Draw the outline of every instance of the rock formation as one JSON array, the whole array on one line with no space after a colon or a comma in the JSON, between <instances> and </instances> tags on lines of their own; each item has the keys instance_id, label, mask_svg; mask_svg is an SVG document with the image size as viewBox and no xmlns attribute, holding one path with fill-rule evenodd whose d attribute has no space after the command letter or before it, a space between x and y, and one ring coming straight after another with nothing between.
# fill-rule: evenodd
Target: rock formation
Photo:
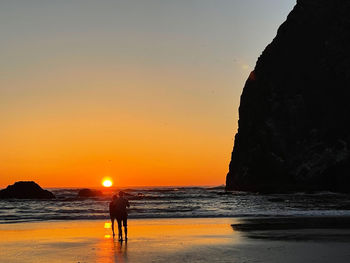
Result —
<instances>
[{"instance_id":1,"label":"rock formation","mask_svg":"<svg viewBox=\"0 0 350 263\"><path fill-rule=\"evenodd\" d=\"M98 197L103 196L103 195L102 191L89 189L81 189L80 191L79 189L78 196L76 197L81 198L87 198Z\"/></svg>"},{"instance_id":2,"label":"rock formation","mask_svg":"<svg viewBox=\"0 0 350 263\"><path fill-rule=\"evenodd\" d=\"M350 0L299 0L285 22L280 27L274 40L264 51L258 60L255 69L250 75L243 90L239 110L239 125L226 182L226 189L231 190L278 192L285 191L324 190L350 192L350 31Z\"/></svg>"},{"instance_id":3,"label":"rock formation","mask_svg":"<svg viewBox=\"0 0 350 263\"><path fill-rule=\"evenodd\" d=\"M26 182L27 181L21 181L9 186L7 188L0 191L0 199L9 199L13 198L22 199L51 199L55 198L54 194L49 191L42 189L39 185L34 182L30 181Z\"/></svg>"}]
</instances>

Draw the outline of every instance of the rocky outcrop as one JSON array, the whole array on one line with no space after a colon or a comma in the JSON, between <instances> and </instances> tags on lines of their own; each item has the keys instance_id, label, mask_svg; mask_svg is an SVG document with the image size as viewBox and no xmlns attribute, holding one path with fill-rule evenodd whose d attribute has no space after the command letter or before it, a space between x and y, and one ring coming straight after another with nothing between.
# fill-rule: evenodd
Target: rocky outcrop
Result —
<instances>
[{"instance_id":1,"label":"rocky outcrop","mask_svg":"<svg viewBox=\"0 0 350 263\"><path fill-rule=\"evenodd\" d=\"M20 199L51 199L55 198L54 194L49 191L42 189L39 185L32 181L21 181L9 186L7 188L0 191L0 199L9 199L13 198Z\"/></svg>"},{"instance_id":2,"label":"rocky outcrop","mask_svg":"<svg viewBox=\"0 0 350 263\"><path fill-rule=\"evenodd\" d=\"M323 190L350 192L350 46L350 0L299 0L285 22L280 27L276 37L259 58L254 70L250 75L243 90L239 111L239 128L235 138L235 142L226 182L226 189L231 190L278 192L282 191Z\"/></svg>"},{"instance_id":3,"label":"rocky outcrop","mask_svg":"<svg viewBox=\"0 0 350 263\"><path fill-rule=\"evenodd\" d=\"M86 198L99 197L103 196L103 195L102 191L89 189L81 189L78 193L78 198Z\"/></svg>"}]
</instances>

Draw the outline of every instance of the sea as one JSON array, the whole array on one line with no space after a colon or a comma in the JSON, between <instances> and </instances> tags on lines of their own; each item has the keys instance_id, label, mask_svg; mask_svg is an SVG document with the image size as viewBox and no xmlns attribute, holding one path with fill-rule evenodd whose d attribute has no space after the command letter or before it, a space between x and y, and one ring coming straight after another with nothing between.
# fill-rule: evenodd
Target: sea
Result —
<instances>
[{"instance_id":1,"label":"sea","mask_svg":"<svg viewBox=\"0 0 350 263\"><path fill-rule=\"evenodd\" d=\"M149 187L129 188L123 189L130 203L129 218L194 218L239 217L313 216L350 216L350 195L328 192L299 193L289 194L257 194L242 192L225 192L224 186L217 187ZM78 198L78 193L81 189L56 188L48 189L55 194L56 199L48 200L21 200L17 199L5 200L0 200L0 224L39 221L62 220L86 220L109 219L108 205L113 194L121 190L113 188L105 190L102 196L90 198Z\"/></svg>"}]
</instances>

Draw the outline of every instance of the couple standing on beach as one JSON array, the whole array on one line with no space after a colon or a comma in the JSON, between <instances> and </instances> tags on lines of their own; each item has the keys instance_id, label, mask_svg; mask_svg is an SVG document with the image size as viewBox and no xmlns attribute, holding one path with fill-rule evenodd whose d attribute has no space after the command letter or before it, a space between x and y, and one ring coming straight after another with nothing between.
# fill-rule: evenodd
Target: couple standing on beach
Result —
<instances>
[{"instance_id":1,"label":"couple standing on beach","mask_svg":"<svg viewBox=\"0 0 350 263\"><path fill-rule=\"evenodd\" d=\"M118 195L119 196L115 195L112 197L112 200L109 205L110 219L111 217L112 226L113 236L115 236L114 227L114 222L116 219L118 226L118 238L121 242L123 240L122 235L122 223L124 227L125 240L127 240L127 219L128 215L127 211L127 207L131 207L128 201L124 196L124 192L120 191Z\"/></svg>"}]
</instances>

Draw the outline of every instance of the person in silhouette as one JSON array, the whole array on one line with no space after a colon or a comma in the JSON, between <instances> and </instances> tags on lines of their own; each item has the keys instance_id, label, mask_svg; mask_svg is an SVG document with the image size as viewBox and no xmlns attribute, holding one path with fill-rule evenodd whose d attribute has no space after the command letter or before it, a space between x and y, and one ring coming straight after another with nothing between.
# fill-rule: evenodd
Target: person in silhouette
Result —
<instances>
[{"instance_id":1,"label":"person in silhouette","mask_svg":"<svg viewBox=\"0 0 350 263\"><path fill-rule=\"evenodd\" d=\"M121 242L123 240L122 235L122 224L124 227L125 240L127 240L127 219L128 215L127 211L127 207L131 207L128 201L124 196L124 192L120 191L119 193L119 197L115 195L113 196L112 200L109 205L110 219L111 217L112 226L113 236L115 236L114 227L114 222L116 219L118 226L118 238Z\"/></svg>"}]
</instances>

